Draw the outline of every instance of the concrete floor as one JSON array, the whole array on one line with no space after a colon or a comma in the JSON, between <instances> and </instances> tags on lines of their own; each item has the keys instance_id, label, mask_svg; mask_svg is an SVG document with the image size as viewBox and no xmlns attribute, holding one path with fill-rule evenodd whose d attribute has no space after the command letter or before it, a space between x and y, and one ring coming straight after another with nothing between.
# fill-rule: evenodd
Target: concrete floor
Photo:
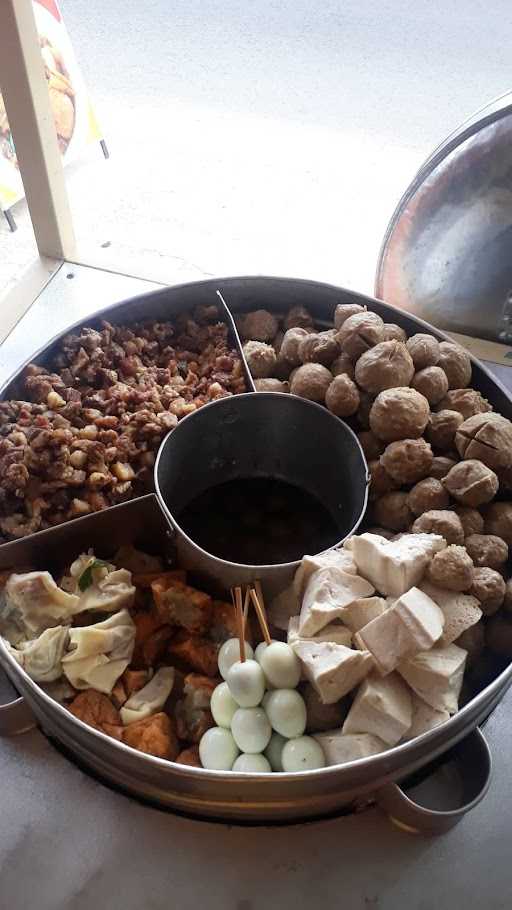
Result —
<instances>
[{"instance_id":1,"label":"concrete floor","mask_svg":"<svg viewBox=\"0 0 512 910\"><path fill-rule=\"evenodd\" d=\"M81 250L108 265L169 282L215 274L260 273L290 274L334 281L364 291L371 291L380 240L396 202L427 153L470 113L510 87L508 49L512 35L512 17L506 1L460 0L422 4L399 0L322 0L257 0L253 5L229 0L123 0L62 0L61 6L112 155L107 163L96 146L67 168L68 185ZM19 230L12 236L0 221L0 291L13 282L36 253L25 203L14 208Z\"/></svg>"}]
</instances>

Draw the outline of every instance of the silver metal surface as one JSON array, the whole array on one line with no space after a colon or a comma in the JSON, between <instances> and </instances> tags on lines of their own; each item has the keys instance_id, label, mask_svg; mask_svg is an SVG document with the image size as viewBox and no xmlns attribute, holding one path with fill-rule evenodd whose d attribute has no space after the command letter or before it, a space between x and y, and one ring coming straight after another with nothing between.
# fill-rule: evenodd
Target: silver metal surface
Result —
<instances>
[{"instance_id":1,"label":"silver metal surface","mask_svg":"<svg viewBox=\"0 0 512 910\"><path fill-rule=\"evenodd\" d=\"M377 296L444 329L493 340L511 341L509 297L512 286L512 160L510 153L512 134L512 93L509 92L489 104L447 138L422 166L400 201L389 224L380 253L375 286Z\"/></svg>"},{"instance_id":2,"label":"silver metal surface","mask_svg":"<svg viewBox=\"0 0 512 910\"><path fill-rule=\"evenodd\" d=\"M446 723L410 742L368 759L322 770L292 774L249 776L207 771L178 765L139 753L85 725L41 691L1 646L0 661L16 687L27 700L43 729L66 747L86 765L114 784L130 792L167 806L203 816L244 820L288 820L323 815L351 805L356 797L370 796L390 782L402 780L454 746L483 721L498 703L512 682L512 665L500 673L497 678ZM419 320L371 298L318 282L258 277L225 279L175 287L121 304L108 311L108 319L138 319L142 310L148 318L211 301L212 290L217 287L225 290L235 312L262 307L283 313L291 304L306 304L317 320L330 324L337 303L344 301L363 302L390 322L396 322L410 334L429 327ZM504 416L512 417L512 404L506 390L473 358L473 384ZM74 541L85 546L95 546L92 521L108 528L117 507L40 534L61 533L63 540L72 526L77 529ZM17 546L32 546L35 536L29 539L0 547L0 566L6 566L5 553L12 559ZM137 508L135 501L123 506ZM112 541L115 535L106 531Z\"/></svg>"},{"instance_id":3,"label":"silver metal surface","mask_svg":"<svg viewBox=\"0 0 512 910\"><path fill-rule=\"evenodd\" d=\"M268 596L273 596L291 583L300 561L270 565L243 565L218 558L202 549L184 532L177 518L181 510L199 494L219 483L241 477L272 477L284 480L315 495L336 518L340 536L329 545L336 546L357 529L365 514L370 478L365 457L356 435L348 425L316 403L288 394L258 392L218 400L189 415L163 440L154 469L155 488L162 507L174 529L179 564L213 579L225 589L260 579Z\"/></svg>"}]
</instances>

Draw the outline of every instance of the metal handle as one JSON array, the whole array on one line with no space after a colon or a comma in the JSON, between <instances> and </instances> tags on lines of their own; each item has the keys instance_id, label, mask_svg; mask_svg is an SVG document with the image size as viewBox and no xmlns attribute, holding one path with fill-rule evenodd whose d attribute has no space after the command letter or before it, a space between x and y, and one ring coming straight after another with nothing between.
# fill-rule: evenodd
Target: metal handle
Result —
<instances>
[{"instance_id":1,"label":"metal handle","mask_svg":"<svg viewBox=\"0 0 512 910\"><path fill-rule=\"evenodd\" d=\"M492 770L492 760L488 745L480 729L476 728L437 762L429 766L427 773L423 772L420 785L432 784L437 772L444 776L444 790L446 799L447 783L450 788L449 797L450 804L456 801L457 805L446 809L424 805L406 793L405 787L414 787L418 785L418 778L412 778L402 784L389 783L376 793L376 802L396 825L412 833L418 833L431 836L441 834L451 829L472 809L483 799L489 787ZM438 795L435 802L439 802Z\"/></svg>"},{"instance_id":2,"label":"metal handle","mask_svg":"<svg viewBox=\"0 0 512 910\"><path fill-rule=\"evenodd\" d=\"M36 720L31 710L23 697L19 697L9 703L0 704L0 736L10 736L20 734L28 731L36 726Z\"/></svg>"}]
</instances>

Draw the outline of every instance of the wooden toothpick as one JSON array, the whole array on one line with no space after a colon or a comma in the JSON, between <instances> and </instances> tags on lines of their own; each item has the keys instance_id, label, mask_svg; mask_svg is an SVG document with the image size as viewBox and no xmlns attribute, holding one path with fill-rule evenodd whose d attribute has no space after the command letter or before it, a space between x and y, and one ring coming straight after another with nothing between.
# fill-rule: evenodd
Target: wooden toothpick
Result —
<instances>
[{"instance_id":1,"label":"wooden toothpick","mask_svg":"<svg viewBox=\"0 0 512 910\"><path fill-rule=\"evenodd\" d=\"M270 644L272 640L269 631L267 621L256 590L252 585L250 588L250 595L257 614L260 627L266 643Z\"/></svg>"},{"instance_id":2,"label":"wooden toothpick","mask_svg":"<svg viewBox=\"0 0 512 910\"><path fill-rule=\"evenodd\" d=\"M237 624L238 635L240 648L240 660L242 663L246 661L245 642L245 627L244 616L242 606L242 590L241 586L236 586L234 590L235 600L235 605Z\"/></svg>"}]
</instances>

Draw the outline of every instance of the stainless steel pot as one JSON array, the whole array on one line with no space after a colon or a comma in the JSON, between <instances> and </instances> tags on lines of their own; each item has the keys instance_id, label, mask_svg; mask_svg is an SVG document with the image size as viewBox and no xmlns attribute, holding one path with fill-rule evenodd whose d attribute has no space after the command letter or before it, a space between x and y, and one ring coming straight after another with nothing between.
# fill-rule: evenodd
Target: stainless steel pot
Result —
<instances>
[{"instance_id":1,"label":"stainless steel pot","mask_svg":"<svg viewBox=\"0 0 512 910\"><path fill-rule=\"evenodd\" d=\"M27 727L27 704L46 734L58 740L84 764L124 790L174 809L203 816L244 821L284 821L326 815L376 797L394 819L413 828L434 832L450 827L484 795L489 781L490 757L480 732L476 729L494 708L512 682L512 665L496 674L496 678L446 723L412 741L371 758L322 770L292 774L249 776L190 768L143 755L87 726L46 695L25 673L0 644L0 662L23 698L0 711L0 725L14 733L20 711L20 728ZM446 337L419 320L371 298L323 283L286 279L251 277L209 281L175 287L140 297L102 312L111 320L160 318L214 299L216 288L220 286L235 312L262 307L281 313L294 303L308 306L317 320L330 324L337 302L363 302L389 322L396 322L409 334L426 329L441 338ZM154 496L143 498L0 547L0 569L28 561L47 566L53 562L56 554L63 559L85 546L110 549L131 537L157 539L168 545L168 529ZM444 813L419 806L394 783L405 779L457 745L452 757L459 765L465 786L459 807ZM512 402L506 390L480 364L473 359L473 385L504 415L512 419ZM15 377L3 391L4 396L15 389Z\"/></svg>"},{"instance_id":2,"label":"stainless steel pot","mask_svg":"<svg viewBox=\"0 0 512 910\"><path fill-rule=\"evenodd\" d=\"M155 464L155 487L162 507L174 529L179 564L221 584L223 589L260 579L264 581L267 594L274 595L291 583L300 561L269 565L242 565L219 558L207 552L186 534L179 522L180 511L199 494L221 483L238 478L271 477L284 480L316 496L336 518L338 534L328 545L336 546L357 529L365 514L370 479L366 462L359 440L351 428L320 405L289 394L257 392L212 402L181 421L162 443Z\"/></svg>"}]
</instances>

